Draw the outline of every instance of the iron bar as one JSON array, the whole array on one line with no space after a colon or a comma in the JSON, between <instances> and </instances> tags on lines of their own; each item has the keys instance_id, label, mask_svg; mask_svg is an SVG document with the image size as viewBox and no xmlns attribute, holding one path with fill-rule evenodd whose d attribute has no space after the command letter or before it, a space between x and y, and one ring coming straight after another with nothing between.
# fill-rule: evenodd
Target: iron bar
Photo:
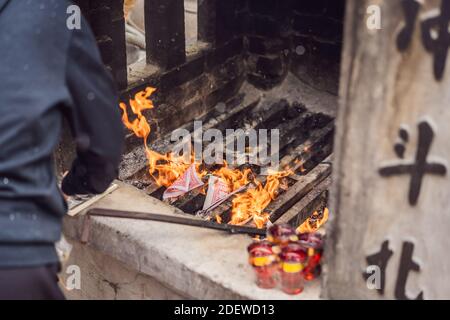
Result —
<instances>
[{"instance_id":1,"label":"iron bar","mask_svg":"<svg viewBox=\"0 0 450 320\"><path fill-rule=\"evenodd\" d=\"M101 217L119 218L154 221L185 225L225 231L234 234L243 234L265 236L267 230L263 229L258 229L253 227L232 225L228 224L221 224L211 221L201 220L201 219L159 214L144 212L139 212L116 210L111 209L93 208L87 212L83 226L81 241L85 244L88 240L90 223L90 217L94 216Z\"/></svg>"}]
</instances>

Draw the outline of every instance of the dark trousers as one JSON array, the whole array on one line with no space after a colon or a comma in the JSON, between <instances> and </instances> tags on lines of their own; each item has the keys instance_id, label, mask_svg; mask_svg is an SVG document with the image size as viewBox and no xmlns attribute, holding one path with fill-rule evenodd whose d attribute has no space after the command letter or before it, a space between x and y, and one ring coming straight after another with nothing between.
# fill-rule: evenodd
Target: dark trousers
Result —
<instances>
[{"instance_id":1,"label":"dark trousers","mask_svg":"<svg viewBox=\"0 0 450 320\"><path fill-rule=\"evenodd\" d=\"M58 280L57 275L59 268L59 264L53 264L44 266L19 268L1 269L0 267L0 300L64 300L65 298L58 285Z\"/></svg>"}]
</instances>

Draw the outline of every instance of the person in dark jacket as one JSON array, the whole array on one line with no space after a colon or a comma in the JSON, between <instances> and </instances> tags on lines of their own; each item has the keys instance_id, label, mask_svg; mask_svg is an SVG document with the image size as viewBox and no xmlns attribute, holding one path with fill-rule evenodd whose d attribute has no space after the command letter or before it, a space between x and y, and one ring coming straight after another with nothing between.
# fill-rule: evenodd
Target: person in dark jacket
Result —
<instances>
[{"instance_id":1,"label":"person in dark jacket","mask_svg":"<svg viewBox=\"0 0 450 320\"><path fill-rule=\"evenodd\" d=\"M121 157L124 135L118 104L118 95L111 77L102 63L95 39L87 23L82 18L81 29L70 30L66 22L69 17L67 10L72 3L64 0L0 0L0 299L56 299L64 297L58 287L56 277L59 263L54 244L60 239L62 219L68 209L63 195L103 193L117 175L117 168ZM63 180L61 193L54 172L52 154L59 140L64 116L68 120L77 146L77 156L70 170Z\"/></svg>"}]
</instances>

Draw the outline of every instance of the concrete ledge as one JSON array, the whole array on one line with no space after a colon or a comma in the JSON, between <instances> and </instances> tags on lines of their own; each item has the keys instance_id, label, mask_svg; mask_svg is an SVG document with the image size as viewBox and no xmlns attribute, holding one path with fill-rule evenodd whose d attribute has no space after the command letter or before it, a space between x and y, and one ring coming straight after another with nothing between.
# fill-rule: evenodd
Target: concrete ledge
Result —
<instances>
[{"instance_id":1,"label":"concrete ledge","mask_svg":"<svg viewBox=\"0 0 450 320\"><path fill-rule=\"evenodd\" d=\"M178 296L196 299L318 299L320 294L320 281L308 283L302 295L292 297L277 290L262 290L253 283L253 272L247 261L246 247L251 243L251 238L244 235L231 235L218 231L150 221L137 221L126 219L92 217L89 245L77 245L76 243L80 237L82 220L80 216L66 217L64 223L64 233L75 245L75 250L94 250L119 262L126 268L155 279L165 287L176 292ZM90 207L98 207L176 215L182 213L160 201L150 197L139 189L117 181L119 188ZM109 263L98 266L97 272L107 274L111 272ZM123 294L120 298L132 298L136 296ZM77 253L75 257L82 259L84 255ZM71 263L78 263L72 259Z\"/></svg>"}]
</instances>

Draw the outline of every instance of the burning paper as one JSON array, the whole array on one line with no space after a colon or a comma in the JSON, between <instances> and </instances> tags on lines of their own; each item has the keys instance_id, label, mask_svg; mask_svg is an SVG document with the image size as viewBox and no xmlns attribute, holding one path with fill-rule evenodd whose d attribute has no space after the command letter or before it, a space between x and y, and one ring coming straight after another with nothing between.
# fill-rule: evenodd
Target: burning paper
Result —
<instances>
[{"instance_id":1,"label":"burning paper","mask_svg":"<svg viewBox=\"0 0 450 320\"><path fill-rule=\"evenodd\" d=\"M208 189L205 201L203 206L203 210L206 210L222 200L229 196L229 189L227 184L224 180L213 175L211 175L208 182Z\"/></svg>"},{"instance_id":2,"label":"burning paper","mask_svg":"<svg viewBox=\"0 0 450 320\"><path fill-rule=\"evenodd\" d=\"M195 164L191 164L181 177L174 182L171 186L166 189L163 195L163 199L166 199L178 197L186 193L203 185L204 183L198 175L195 168Z\"/></svg>"}]
</instances>

